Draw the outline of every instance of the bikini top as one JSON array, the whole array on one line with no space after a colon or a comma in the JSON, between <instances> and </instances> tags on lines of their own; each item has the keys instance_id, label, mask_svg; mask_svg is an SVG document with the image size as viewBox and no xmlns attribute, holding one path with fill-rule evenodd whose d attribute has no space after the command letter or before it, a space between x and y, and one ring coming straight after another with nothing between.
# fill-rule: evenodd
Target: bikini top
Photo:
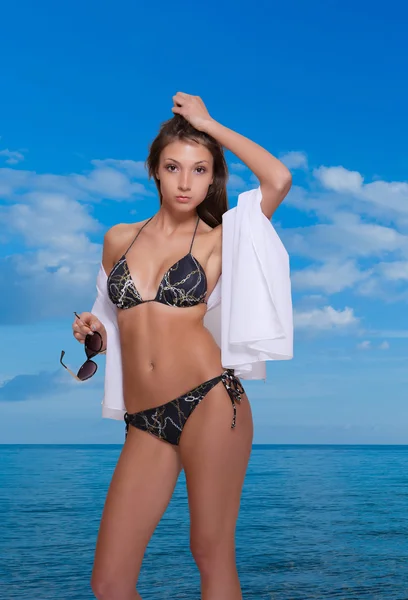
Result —
<instances>
[{"instance_id":1,"label":"bikini top","mask_svg":"<svg viewBox=\"0 0 408 600\"><path fill-rule=\"evenodd\" d=\"M168 269L161 281L154 299L143 300L134 283L126 259L126 255L143 229L153 217L151 217L140 229L129 247L113 268L108 277L107 284L109 298L118 308L127 309L148 302L157 302L171 306L180 307L187 307L194 306L200 303L206 303L205 298L207 290L207 282L204 270L191 252L199 220L198 216L189 252Z\"/></svg>"}]
</instances>

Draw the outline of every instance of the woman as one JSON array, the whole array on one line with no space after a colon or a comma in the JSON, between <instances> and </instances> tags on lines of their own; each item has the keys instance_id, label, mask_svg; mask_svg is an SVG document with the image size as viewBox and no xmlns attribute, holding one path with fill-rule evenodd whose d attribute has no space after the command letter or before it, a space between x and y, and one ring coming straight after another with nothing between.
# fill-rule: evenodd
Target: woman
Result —
<instances>
[{"instance_id":1,"label":"woman","mask_svg":"<svg viewBox=\"0 0 408 600\"><path fill-rule=\"evenodd\" d=\"M133 600L141 597L135 590L146 547L170 500L181 470L185 471L191 524L190 539L192 553L200 572L202 600L236 600L242 598L235 557L235 530L242 488L250 454L253 436L251 408L241 383L233 370L223 367L220 348L205 323L206 303L220 280L222 265L222 221L227 209L226 183L228 175L222 147L227 148L239 157L260 181L262 213L269 219L290 188L291 176L286 167L263 148L212 119L200 97L178 92L173 98L173 118L164 124L150 148L147 164L150 177L154 177L160 198L160 210L142 223L114 225L105 235L102 260L110 303L115 311L119 336L126 428L126 439L108 491L98 536L91 586L98 599ZM83 343L87 334L97 331L102 337L104 350L113 343L96 310L80 314L73 324L74 337Z\"/></svg>"}]
</instances>

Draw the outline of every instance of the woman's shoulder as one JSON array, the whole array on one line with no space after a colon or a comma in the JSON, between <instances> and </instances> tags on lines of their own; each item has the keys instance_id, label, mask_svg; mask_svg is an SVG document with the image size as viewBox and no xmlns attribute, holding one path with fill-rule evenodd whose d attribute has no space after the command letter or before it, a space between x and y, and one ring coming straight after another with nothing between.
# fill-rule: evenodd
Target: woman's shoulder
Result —
<instances>
[{"instance_id":1,"label":"woman's shoulder","mask_svg":"<svg viewBox=\"0 0 408 600\"><path fill-rule=\"evenodd\" d=\"M142 221L133 223L119 223L114 225L107 230L104 236L102 262L106 273L109 273L120 257L126 250L133 240L142 226L146 223L148 219Z\"/></svg>"},{"instance_id":2,"label":"woman's shoulder","mask_svg":"<svg viewBox=\"0 0 408 600\"><path fill-rule=\"evenodd\" d=\"M111 241L119 238L123 240L125 236L129 236L136 235L139 229L146 223L148 219L138 222L130 223L119 223L114 225L107 230L105 234L105 239Z\"/></svg>"}]
</instances>

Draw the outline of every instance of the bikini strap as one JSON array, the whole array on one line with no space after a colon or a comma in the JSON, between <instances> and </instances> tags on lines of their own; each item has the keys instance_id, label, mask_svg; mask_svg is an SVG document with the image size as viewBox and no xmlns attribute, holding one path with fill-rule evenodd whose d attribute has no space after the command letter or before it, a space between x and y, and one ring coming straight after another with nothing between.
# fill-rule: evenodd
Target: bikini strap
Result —
<instances>
[{"instance_id":1,"label":"bikini strap","mask_svg":"<svg viewBox=\"0 0 408 600\"><path fill-rule=\"evenodd\" d=\"M200 217L198 216L194 232L191 243L189 253L191 253L192 248L194 240L198 225Z\"/></svg>"},{"instance_id":2,"label":"bikini strap","mask_svg":"<svg viewBox=\"0 0 408 600\"><path fill-rule=\"evenodd\" d=\"M153 216L149 218L139 230L137 234L130 245L126 251L123 256L127 256L126 255L139 235L143 229L150 221L153 218L154 214Z\"/></svg>"}]
</instances>

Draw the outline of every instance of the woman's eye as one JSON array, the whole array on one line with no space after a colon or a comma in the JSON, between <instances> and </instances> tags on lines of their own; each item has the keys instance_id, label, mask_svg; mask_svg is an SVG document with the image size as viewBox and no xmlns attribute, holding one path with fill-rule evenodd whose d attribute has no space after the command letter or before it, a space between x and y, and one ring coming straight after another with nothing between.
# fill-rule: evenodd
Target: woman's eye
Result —
<instances>
[{"instance_id":1,"label":"woman's eye","mask_svg":"<svg viewBox=\"0 0 408 600\"><path fill-rule=\"evenodd\" d=\"M206 171L206 169L202 167L197 167L197 170L200 170L200 173L205 173ZM168 164L167 166L166 164L166 169L176 168L176 165ZM172 169L170 172L174 172Z\"/></svg>"}]
</instances>

